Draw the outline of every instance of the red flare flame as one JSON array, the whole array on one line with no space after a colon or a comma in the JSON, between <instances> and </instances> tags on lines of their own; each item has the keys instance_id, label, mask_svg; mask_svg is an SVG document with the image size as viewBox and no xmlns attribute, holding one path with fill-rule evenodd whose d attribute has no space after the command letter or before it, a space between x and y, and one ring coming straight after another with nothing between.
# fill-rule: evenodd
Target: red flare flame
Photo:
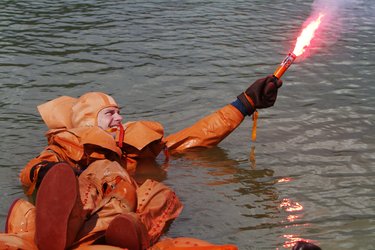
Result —
<instances>
[{"instance_id":1,"label":"red flare flame","mask_svg":"<svg viewBox=\"0 0 375 250\"><path fill-rule=\"evenodd\" d=\"M317 19L309 23L302 31L300 35L297 39L297 41L294 49L293 52L294 55L299 56L303 54L307 46L309 46L311 41L314 36L315 32L318 28L324 15L323 13L320 13Z\"/></svg>"}]
</instances>

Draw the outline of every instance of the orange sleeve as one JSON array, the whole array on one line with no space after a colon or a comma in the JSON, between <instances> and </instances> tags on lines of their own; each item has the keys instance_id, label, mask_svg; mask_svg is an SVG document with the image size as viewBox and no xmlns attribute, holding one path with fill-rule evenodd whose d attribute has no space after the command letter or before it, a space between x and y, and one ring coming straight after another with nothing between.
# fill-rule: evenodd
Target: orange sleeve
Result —
<instances>
[{"instance_id":1,"label":"orange sleeve","mask_svg":"<svg viewBox=\"0 0 375 250\"><path fill-rule=\"evenodd\" d=\"M30 176L33 167L36 166L43 161L58 162L59 162L59 160L57 156L53 151L49 150L44 150L38 157L34 158L27 163L20 173L20 180L22 185L24 189L25 194L29 196L34 192L37 178L38 171L38 167L34 172L33 177Z\"/></svg>"},{"instance_id":2,"label":"orange sleeve","mask_svg":"<svg viewBox=\"0 0 375 250\"><path fill-rule=\"evenodd\" d=\"M205 117L194 124L190 127L184 129L171 135L165 138L166 144L169 150L176 151L182 151L190 148L199 147L203 147L208 148L216 145L232 132L236 128L239 126L244 119L244 117L239 110L230 104L229 104L215 112Z\"/></svg>"}]
</instances>

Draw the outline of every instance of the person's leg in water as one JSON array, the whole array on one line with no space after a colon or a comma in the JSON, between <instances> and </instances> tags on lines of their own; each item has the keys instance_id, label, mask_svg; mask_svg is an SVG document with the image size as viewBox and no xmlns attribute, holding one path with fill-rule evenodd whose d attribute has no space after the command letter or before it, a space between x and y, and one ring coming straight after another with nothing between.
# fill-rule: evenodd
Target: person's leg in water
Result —
<instances>
[{"instance_id":1,"label":"person's leg in water","mask_svg":"<svg viewBox=\"0 0 375 250\"><path fill-rule=\"evenodd\" d=\"M90 215L78 233L73 247L81 247L93 244L106 244L134 250L143 249L149 247L149 239L146 227L136 213L137 201L137 186L124 168L117 162L104 159L98 160L90 164L79 176L80 190L85 211L90 211ZM89 182L88 185L81 185L85 182Z\"/></svg>"}]
</instances>

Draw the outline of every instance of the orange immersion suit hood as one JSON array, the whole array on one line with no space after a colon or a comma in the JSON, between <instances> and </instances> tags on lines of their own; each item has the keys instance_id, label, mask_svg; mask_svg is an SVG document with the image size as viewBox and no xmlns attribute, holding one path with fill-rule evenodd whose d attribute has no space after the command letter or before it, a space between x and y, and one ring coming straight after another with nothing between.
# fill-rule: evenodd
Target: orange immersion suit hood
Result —
<instances>
[{"instance_id":1,"label":"orange immersion suit hood","mask_svg":"<svg viewBox=\"0 0 375 250\"><path fill-rule=\"evenodd\" d=\"M89 92L78 98L75 98L67 96L62 96L42 104L37 107L40 114L49 129L57 129L64 128L68 129L80 127L92 127L97 125L97 114L103 109L109 107L118 107L118 106L114 99L105 93L97 92Z\"/></svg>"},{"instance_id":2,"label":"orange immersion suit hood","mask_svg":"<svg viewBox=\"0 0 375 250\"><path fill-rule=\"evenodd\" d=\"M42 118L49 129L56 129L65 128L69 129L72 128L71 116L72 114L72 107L77 101L78 99L67 96L62 96L37 106L37 108Z\"/></svg>"},{"instance_id":3,"label":"orange immersion suit hood","mask_svg":"<svg viewBox=\"0 0 375 250\"><path fill-rule=\"evenodd\" d=\"M110 107L118 107L118 106L114 99L108 95L100 92L88 92L77 99L77 101L72 107L72 111L71 120L73 128L80 127L88 127L97 126L97 116L100 111L105 108Z\"/></svg>"}]
</instances>

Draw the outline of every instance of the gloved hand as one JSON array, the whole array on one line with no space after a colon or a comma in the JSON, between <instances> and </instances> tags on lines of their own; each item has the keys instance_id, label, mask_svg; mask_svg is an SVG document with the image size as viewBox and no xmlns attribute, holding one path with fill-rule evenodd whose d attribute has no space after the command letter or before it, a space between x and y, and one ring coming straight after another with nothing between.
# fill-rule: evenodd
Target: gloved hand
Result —
<instances>
[{"instance_id":1,"label":"gloved hand","mask_svg":"<svg viewBox=\"0 0 375 250\"><path fill-rule=\"evenodd\" d=\"M276 100L278 88L282 87L282 80L277 79L271 75L257 80L247 88L245 92L241 94L237 97L240 102L245 106L247 115L250 115L257 109L267 108L273 106Z\"/></svg>"}]
</instances>

